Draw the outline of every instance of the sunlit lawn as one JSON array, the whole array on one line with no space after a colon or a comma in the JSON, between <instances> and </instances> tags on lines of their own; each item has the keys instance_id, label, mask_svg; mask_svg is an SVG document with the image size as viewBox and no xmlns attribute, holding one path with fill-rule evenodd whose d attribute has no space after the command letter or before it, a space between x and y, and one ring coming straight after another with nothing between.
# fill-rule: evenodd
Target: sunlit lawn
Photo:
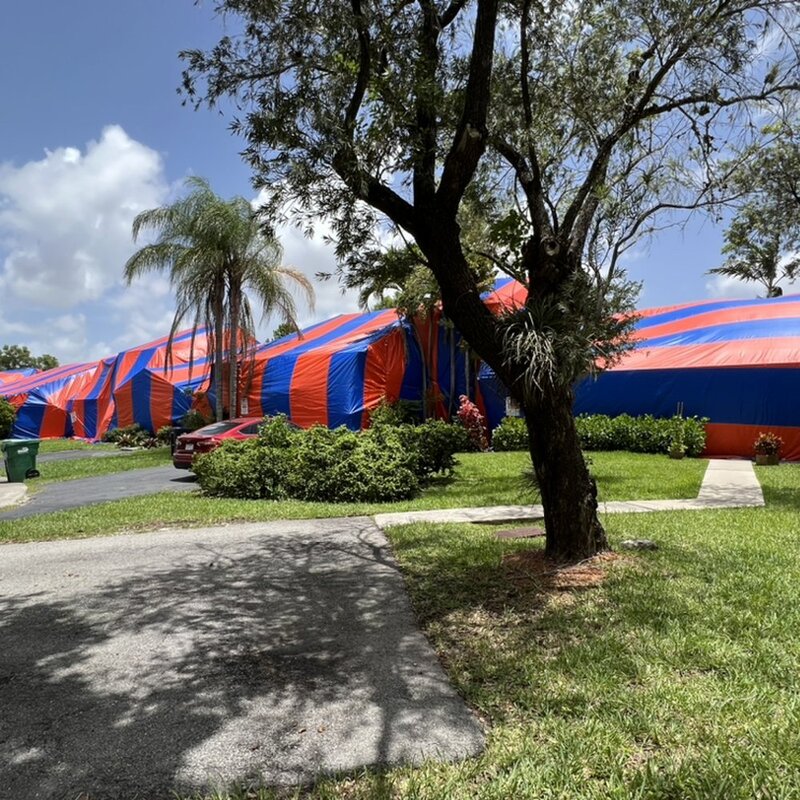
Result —
<instances>
[{"instance_id":1,"label":"sunlit lawn","mask_svg":"<svg viewBox=\"0 0 800 800\"><path fill-rule=\"evenodd\" d=\"M572 571L542 574L542 561L529 560L541 547L541 540L498 540L492 526L420 524L389 529L388 535L403 571L420 624L438 652L452 681L485 723L488 743L482 756L459 763L362 771L298 790L242 789L215 796L239 800L294 796L359 799L384 798L538 798L735 800L800 797L800 604L796 601L800 575L800 464L756 469L765 491L766 508L605 516L612 546L627 538L653 538L659 550L629 553ZM417 501L379 506L248 502L165 494L0 524L0 537L6 541L51 538L183 524L372 513L381 510L532 502L534 494L521 474L528 464L523 454L464 455L454 478L435 482ZM696 496L706 462L616 453L591 453L601 500Z\"/></svg>"}]
</instances>

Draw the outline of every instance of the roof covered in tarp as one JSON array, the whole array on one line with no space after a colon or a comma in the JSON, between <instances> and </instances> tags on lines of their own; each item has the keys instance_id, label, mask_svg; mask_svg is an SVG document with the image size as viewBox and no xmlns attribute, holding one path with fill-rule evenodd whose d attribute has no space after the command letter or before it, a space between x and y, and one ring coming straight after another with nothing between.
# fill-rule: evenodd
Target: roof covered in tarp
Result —
<instances>
[{"instance_id":1,"label":"roof covered in tarp","mask_svg":"<svg viewBox=\"0 0 800 800\"><path fill-rule=\"evenodd\" d=\"M397 400L409 364L414 362L414 356L408 352L406 341L406 325L392 309L364 314L344 314L305 329L300 335L293 334L257 349L246 394L247 402L242 412L251 415L285 414L296 424L303 428L317 423L333 427L344 425L355 429L363 426L366 414L378 404L383 396Z\"/></svg>"},{"instance_id":2,"label":"roof covered in tarp","mask_svg":"<svg viewBox=\"0 0 800 800\"><path fill-rule=\"evenodd\" d=\"M74 436L92 439L100 438L109 428L137 423L155 432L160 426L177 422L191 407L192 392L206 387L209 379L206 334L202 330L195 333L189 330L175 335L170 358L167 353L167 336L95 362L62 366L0 385L0 395L7 397L18 410L12 435L21 438Z\"/></svg>"},{"instance_id":3,"label":"roof covered in tarp","mask_svg":"<svg viewBox=\"0 0 800 800\"><path fill-rule=\"evenodd\" d=\"M17 381L23 378L28 377L38 372L35 368L26 368L24 369L0 371L0 387Z\"/></svg>"},{"instance_id":4,"label":"roof covered in tarp","mask_svg":"<svg viewBox=\"0 0 800 800\"><path fill-rule=\"evenodd\" d=\"M686 416L708 417L708 451L713 454L751 455L754 439L761 430L774 430L786 440L785 456L800 459L800 316L800 295L766 299L709 301L643 310L635 328L637 347L616 366L594 379L585 379L576 389L576 413L673 415L680 408Z\"/></svg>"}]
</instances>

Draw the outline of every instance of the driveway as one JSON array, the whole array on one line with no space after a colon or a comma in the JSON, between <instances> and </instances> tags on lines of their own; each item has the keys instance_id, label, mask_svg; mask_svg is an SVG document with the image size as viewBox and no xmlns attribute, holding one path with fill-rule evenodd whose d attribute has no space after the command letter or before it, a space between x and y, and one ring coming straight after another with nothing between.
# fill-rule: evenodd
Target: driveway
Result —
<instances>
[{"instance_id":1,"label":"driveway","mask_svg":"<svg viewBox=\"0 0 800 800\"><path fill-rule=\"evenodd\" d=\"M377 764L463 758L483 748L481 728L452 688L427 642L414 624L404 585L382 532L366 517L323 521L267 523L1 547L0 570L0 782L5 797L58 799L87 793L92 798L171 797L170 791L209 791L238 781L274 784L307 781L319 774Z\"/></svg>"},{"instance_id":2,"label":"driveway","mask_svg":"<svg viewBox=\"0 0 800 800\"><path fill-rule=\"evenodd\" d=\"M172 465L132 470L93 477L60 482L46 485L30 497L27 503L9 510L0 510L0 521L18 519L40 514L80 507L113 500L168 491L187 491L197 489L195 474L183 470L177 470Z\"/></svg>"}]
</instances>

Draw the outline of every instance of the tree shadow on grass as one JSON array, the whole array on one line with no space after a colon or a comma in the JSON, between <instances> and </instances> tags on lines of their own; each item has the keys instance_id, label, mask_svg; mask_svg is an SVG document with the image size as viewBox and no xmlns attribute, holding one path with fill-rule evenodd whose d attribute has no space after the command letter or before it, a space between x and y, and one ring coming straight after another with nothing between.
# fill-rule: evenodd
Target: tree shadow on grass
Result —
<instances>
[{"instance_id":1,"label":"tree shadow on grass","mask_svg":"<svg viewBox=\"0 0 800 800\"><path fill-rule=\"evenodd\" d=\"M251 525L252 535L227 536L223 529L196 538L191 546L155 534L113 560L108 539L84 543L85 560L71 574L57 563L42 565L60 591L29 593L9 575L0 605L0 783L9 797L159 798L243 782L278 784L309 781L319 774L431 757L462 757L481 749L481 731L447 683L423 637L413 628L402 583L382 536L363 518L313 534L287 525L267 536Z\"/></svg>"}]
</instances>

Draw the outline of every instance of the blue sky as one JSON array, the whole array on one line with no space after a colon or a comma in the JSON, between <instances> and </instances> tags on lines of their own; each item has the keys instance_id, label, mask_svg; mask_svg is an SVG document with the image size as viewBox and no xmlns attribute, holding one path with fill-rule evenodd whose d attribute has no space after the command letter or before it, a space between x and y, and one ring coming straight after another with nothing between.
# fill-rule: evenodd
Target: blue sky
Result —
<instances>
[{"instance_id":1,"label":"blue sky","mask_svg":"<svg viewBox=\"0 0 800 800\"><path fill-rule=\"evenodd\" d=\"M5 4L0 35L0 74L3 86L0 119L0 343L26 344L35 352L52 352L64 362L95 359L166 333L173 312L167 281L159 277L124 288L121 279L122 265L133 250L129 224L136 213L169 200L189 173L207 177L218 194L253 196L249 171L238 155L241 143L227 131L228 120L213 112L182 107L176 91L182 69L176 53L182 48L211 46L223 32L222 21L213 16L210 0L140 0L124 3L102 0L34 0ZM641 306L664 305L714 296L755 295L753 288L711 280L703 272L718 263L723 231L699 217L684 230L667 231L636 251L628 267L633 278L644 281ZM300 268L309 276L333 269L333 255L319 237L310 241L291 228L281 231L286 263ZM316 312L302 312L303 324L356 308L354 298L330 284L318 285ZM277 321L267 320L260 332L267 336Z\"/></svg>"}]
</instances>

